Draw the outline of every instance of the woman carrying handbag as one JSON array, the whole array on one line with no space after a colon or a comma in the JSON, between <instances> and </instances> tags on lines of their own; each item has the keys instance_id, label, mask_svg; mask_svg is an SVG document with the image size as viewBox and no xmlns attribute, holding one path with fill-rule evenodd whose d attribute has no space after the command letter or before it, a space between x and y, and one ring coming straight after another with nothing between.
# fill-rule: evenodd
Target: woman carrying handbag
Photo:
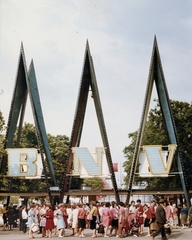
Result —
<instances>
[{"instance_id":1,"label":"woman carrying handbag","mask_svg":"<svg viewBox=\"0 0 192 240\"><path fill-rule=\"evenodd\" d=\"M29 237L30 239L34 238L34 237L32 229L33 223L36 223L36 220L34 212L35 204L30 204L30 208L28 212L28 221L29 233Z\"/></svg>"}]
</instances>

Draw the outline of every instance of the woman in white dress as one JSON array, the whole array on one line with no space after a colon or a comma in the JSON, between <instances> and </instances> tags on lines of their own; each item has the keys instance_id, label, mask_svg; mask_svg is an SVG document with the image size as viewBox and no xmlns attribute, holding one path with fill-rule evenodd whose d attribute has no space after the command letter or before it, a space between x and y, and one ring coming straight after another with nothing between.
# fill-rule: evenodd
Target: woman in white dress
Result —
<instances>
[{"instance_id":1,"label":"woman in white dress","mask_svg":"<svg viewBox=\"0 0 192 240\"><path fill-rule=\"evenodd\" d=\"M26 233L27 229L26 222L27 224L28 219L28 215L26 211L26 206L23 206L22 209L22 229L23 233Z\"/></svg>"},{"instance_id":2,"label":"woman in white dress","mask_svg":"<svg viewBox=\"0 0 192 240\"><path fill-rule=\"evenodd\" d=\"M58 209L58 205L55 205L54 216L54 218L53 219L55 228L54 229L54 235L57 235L57 223L58 219L56 214L57 214Z\"/></svg>"},{"instance_id":3,"label":"woman in white dress","mask_svg":"<svg viewBox=\"0 0 192 240\"><path fill-rule=\"evenodd\" d=\"M66 210L68 216L67 221L69 230L70 229L72 229L72 234L70 235L74 235L74 229L72 227L72 208L71 204L68 204Z\"/></svg>"},{"instance_id":4,"label":"woman in white dress","mask_svg":"<svg viewBox=\"0 0 192 240\"><path fill-rule=\"evenodd\" d=\"M74 232L75 236L79 236L78 231L79 233L78 224L78 219L77 214L78 216L78 210L76 205L74 205L76 204L72 205L72 228Z\"/></svg>"}]
</instances>

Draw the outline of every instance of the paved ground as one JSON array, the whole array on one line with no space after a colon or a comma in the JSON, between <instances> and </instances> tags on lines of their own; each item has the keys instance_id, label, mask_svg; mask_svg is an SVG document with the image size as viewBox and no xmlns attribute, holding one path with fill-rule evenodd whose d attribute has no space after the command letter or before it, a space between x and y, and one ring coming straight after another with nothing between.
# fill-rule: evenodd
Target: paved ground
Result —
<instances>
[{"instance_id":1,"label":"paved ground","mask_svg":"<svg viewBox=\"0 0 192 240\"><path fill-rule=\"evenodd\" d=\"M2 226L0 229L0 240L22 240L29 239L28 234L24 234L16 228L13 229L13 231L2 231ZM182 228L178 228L173 230L172 235L167 238L171 240L175 239L180 240L192 239L192 228L180 229ZM90 240L92 237L91 230L87 229L86 228L85 233L86 239ZM70 236L71 232L70 230L66 230L66 237L64 238L73 239L79 239L78 237ZM151 237L145 237L146 235L146 230L144 234L142 234L144 235L137 238L142 239L149 239L151 240ZM35 238L38 239L42 239L41 234L35 234ZM132 240L135 239L137 237L129 236L125 238ZM104 239L103 235L100 234L99 233L97 238L102 239ZM50 239L61 239L57 237L59 236L54 236ZM113 236L109 238L112 240L117 239L115 236ZM160 235L155 238L156 240L160 240L161 239Z\"/></svg>"}]
</instances>

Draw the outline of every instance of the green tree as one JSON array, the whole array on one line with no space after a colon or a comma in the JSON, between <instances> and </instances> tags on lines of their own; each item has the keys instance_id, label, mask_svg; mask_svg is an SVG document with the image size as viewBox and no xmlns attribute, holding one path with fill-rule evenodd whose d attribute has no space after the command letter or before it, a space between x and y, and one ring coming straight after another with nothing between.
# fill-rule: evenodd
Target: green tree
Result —
<instances>
[{"instance_id":1,"label":"green tree","mask_svg":"<svg viewBox=\"0 0 192 240\"><path fill-rule=\"evenodd\" d=\"M61 182L64 172L65 164L67 160L69 148L69 139L67 136L63 135L51 136L53 135L48 134L48 138L51 154L54 168L57 184L59 187L61 183Z\"/></svg>"},{"instance_id":2,"label":"green tree","mask_svg":"<svg viewBox=\"0 0 192 240\"><path fill-rule=\"evenodd\" d=\"M97 177L92 177L94 178L87 178L83 180L83 185L89 186L93 189L91 190L99 190L104 188L104 183L101 178Z\"/></svg>"},{"instance_id":3,"label":"green tree","mask_svg":"<svg viewBox=\"0 0 192 240\"><path fill-rule=\"evenodd\" d=\"M19 145L20 148L34 148L38 149L38 143L37 138L36 129L34 125L30 123L24 123L24 126L22 127L22 131L20 140ZM16 141L17 132L16 130L15 141Z\"/></svg>"},{"instance_id":4,"label":"green tree","mask_svg":"<svg viewBox=\"0 0 192 240\"><path fill-rule=\"evenodd\" d=\"M171 107L173 114L177 131L181 153L182 153L183 169L185 172L188 179L188 184L191 189L192 185L192 130L192 105L186 102L175 101L171 101ZM148 120L146 123L142 141L142 145L166 145L170 144L163 119L162 114L159 103L155 100L157 103L154 109L151 109L149 113ZM148 189L174 189L181 188L180 179L178 174L173 178L147 178L135 177L135 183L138 184L142 182L146 182L148 186ZM129 146L125 147L123 151L125 155L126 160L123 165L127 175L125 178L125 183L128 184L131 167L133 156L137 135L137 131L129 134L128 137L131 138L131 143ZM173 162L172 171L178 171L175 163ZM138 171L139 164L137 168Z\"/></svg>"},{"instance_id":5,"label":"green tree","mask_svg":"<svg viewBox=\"0 0 192 240\"><path fill-rule=\"evenodd\" d=\"M5 153L4 149L5 139L5 134L4 134L6 129L5 124L5 120L4 120L2 112L0 110L0 159L2 159L2 158ZM8 179L3 176L6 174L6 170L2 172L0 176L0 189L5 189L8 185Z\"/></svg>"},{"instance_id":6,"label":"green tree","mask_svg":"<svg viewBox=\"0 0 192 240\"><path fill-rule=\"evenodd\" d=\"M59 187L64 172L64 168L67 157L69 145L69 139L67 136L63 135L52 136L51 134L47 134L49 143L52 160L55 173L57 184ZM29 180L16 178L12 181L12 189L15 191L27 191L31 192L36 191L47 191L47 185L45 179L33 179ZM38 149L39 147L38 145L36 129L34 125L29 123L24 123L21 134L19 145L20 148L34 148ZM14 137L13 146L17 145L16 144L17 134L18 128ZM46 162L46 170L49 178L49 173L48 168ZM5 186L7 191L7 188L8 184ZM50 179L47 180L50 181Z\"/></svg>"}]
</instances>

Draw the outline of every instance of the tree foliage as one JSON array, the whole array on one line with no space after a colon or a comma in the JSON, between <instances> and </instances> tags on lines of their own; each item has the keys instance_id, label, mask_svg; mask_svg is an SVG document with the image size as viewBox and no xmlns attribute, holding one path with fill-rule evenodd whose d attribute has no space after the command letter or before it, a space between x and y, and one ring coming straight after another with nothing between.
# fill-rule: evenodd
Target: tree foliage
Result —
<instances>
[{"instance_id":1,"label":"tree foliage","mask_svg":"<svg viewBox=\"0 0 192 240\"><path fill-rule=\"evenodd\" d=\"M5 141L5 131L6 129L5 124L5 120L4 120L2 112L0 110L0 159L2 158L5 153L4 149ZM3 188L1 187L6 188L4 187L8 186L8 179L2 176L1 178L0 176L0 188ZM6 171L5 171L1 174L4 175L6 174Z\"/></svg>"},{"instance_id":2,"label":"tree foliage","mask_svg":"<svg viewBox=\"0 0 192 240\"><path fill-rule=\"evenodd\" d=\"M182 159L184 163L183 169L188 179L188 184L191 189L192 187L192 131L192 105L186 102L175 101L171 101L171 107L173 114L178 136L180 151L181 149ZM159 103L156 99L156 104L155 108L150 110L147 122L145 128L142 141L142 145L167 145L172 143L169 140L165 125ZM139 184L142 182L146 183L148 189L174 189L181 188L180 178L178 174L174 177L170 178L147 178L135 177L135 184ZM131 167L137 136L137 131L127 135L132 140L129 146L125 147L123 151L125 155L126 160L123 165L124 168L127 175L125 178L125 183L128 184ZM172 171L178 171L175 161L172 167ZM137 165L137 171L139 166Z\"/></svg>"},{"instance_id":3,"label":"tree foliage","mask_svg":"<svg viewBox=\"0 0 192 240\"><path fill-rule=\"evenodd\" d=\"M60 186L62 177L63 177L65 165L67 160L69 148L69 139L67 136L63 135L51 136L53 135L48 134L48 138L51 154L56 177L57 185Z\"/></svg>"},{"instance_id":4,"label":"tree foliage","mask_svg":"<svg viewBox=\"0 0 192 240\"><path fill-rule=\"evenodd\" d=\"M97 177L93 177L95 178L87 178L83 180L83 185L89 186L93 189L91 190L100 190L104 188L104 183L101 178Z\"/></svg>"},{"instance_id":5,"label":"tree foliage","mask_svg":"<svg viewBox=\"0 0 192 240\"><path fill-rule=\"evenodd\" d=\"M56 178L57 184L59 187L64 171L64 169L67 157L69 145L69 139L67 136L63 135L51 136L53 135L48 134L48 140L50 148L51 155ZM47 191L47 184L44 178L39 180L37 179L26 180L17 178L9 180L9 182L7 178L2 177L0 181L5 181L5 184L1 184L0 189L3 190L8 190L9 186L13 185L12 186L12 190L15 191L26 191L30 192L39 191ZM34 148L39 149L37 138L36 129L34 125L29 123L24 123L24 125L22 128L21 136L18 147L23 148ZM13 146L16 146L17 131L16 131L13 143ZM47 167L46 167L48 175L48 179L49 177L49 172ZM1 146L3 150L3 148L5 146ZM1 136L0 134L0 138L1 140ZM50 181L50 179L47 180Z\"/></svg>"}]
</instances>

